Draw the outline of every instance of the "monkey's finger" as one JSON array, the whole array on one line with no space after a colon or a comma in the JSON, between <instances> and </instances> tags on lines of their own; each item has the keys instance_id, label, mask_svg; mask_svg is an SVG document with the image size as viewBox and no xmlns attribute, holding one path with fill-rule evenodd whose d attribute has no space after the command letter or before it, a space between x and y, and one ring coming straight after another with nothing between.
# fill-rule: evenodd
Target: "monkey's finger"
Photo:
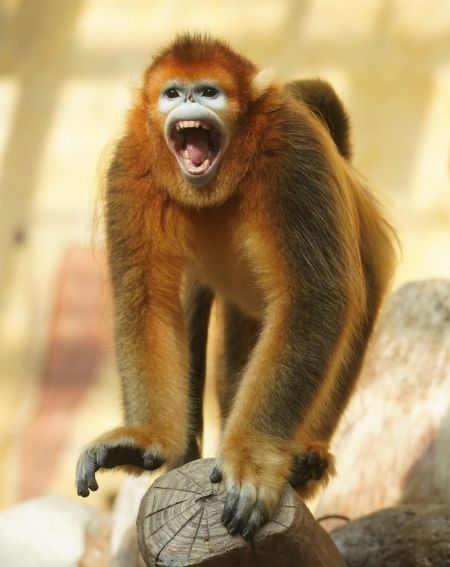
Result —
<instances>
[{"instance_id":1,"label":"monkey's finger","mask_svg":"<svg viewBox=\"0 0 450 567\"><path fill-rule=\"evenodd\" d=\"M269 516L267 509L261 500L257 500L254 506L247 522L243 529L241 531L242 537L248 541L260 527L267 523Z\"/></svg>"},{"instance_id":2,"label":"monkey's finger","mask_svg":"<svg viewBox=\"0 0 450 567\"><path fill-rule=\"evenodd\" d=\"M225 525L228 531L232 535L234 535L241 532L244 527L247 523L254 504L256 499L256 491L248 488L241 488L239 498L231 510L230 517Z\"/></svg>"},{"instance_id":3,"label":"monkey's finger","mask_svg":"<svg viewBox=\"0 0 450 567\"><path fill-rule=\"evenodd\" d=\"M95 452L88 450L78 460L76 479L77 493L80 496L85 497L89 496L90 492L98 490L98 484L95 477L95 473L98 467Z\"/></svg>"},{"instance_id":4,"label":"monkey's finger","mask_svg":"<svg viewBox=\"0 0 450 567\"><path fill-rule=\"evenodd\" d=\"M143 456L143 468L146 470L154 470L160 467L165 462L165 458L158 454L157 454L155 450L151 449L151 450L145 452Z\"/></svg>"},{"instance_id":5,"label":"monkey's finger","mask_svg":"<svg viewBox=\"0 0 450 567\"><path fill-rule=\"evenodd\" d=\"M221 518L221 521L226 528L229 522L233 519L235 508L238 504L239 500L239 495L240 495L238 487L231 487L227 492L224 507Z\"/></svg>"},{"instance_id":6,"label":"monkey's finger","mask_svg":"<svg viewBox=\"0 0 450 567\"><path fill-rule=\"evenodd\" d=\"M220 464L216 461L216 462L210 474L210 481L213 483L217 483L221 482L222 478L222 473Z\"/></svg>"}]
</instances>

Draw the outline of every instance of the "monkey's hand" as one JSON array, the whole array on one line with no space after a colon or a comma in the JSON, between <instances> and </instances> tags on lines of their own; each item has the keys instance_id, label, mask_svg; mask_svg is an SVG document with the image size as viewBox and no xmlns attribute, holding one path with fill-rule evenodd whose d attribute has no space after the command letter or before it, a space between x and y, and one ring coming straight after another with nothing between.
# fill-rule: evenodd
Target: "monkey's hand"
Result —
<instances>
[{"instance_id":1,"label":"monkey's hand","mask_svg":"<svg viewBox=\"0 0 450 567\"><path fill-rule=\"evenodd\" d=\"M272 516L280 498L283 487L288 480L292 456L286 449L273 441L266 440L256 435L252 437L241 432L238 439L228 436L223 445L210 477L212 482L224 481L226 488L226 497L221 520L231 535L239 533L246 539L251 538L257 529L264 525Z\"/></svg>"},{"instance_id":2,"label":"monkey's hand","mask_svg":"<svg viewBox=\"0 0 450 567\"><path fill-rule=\"evenodd\" d=\"M98 490L98 484L95 475L97 470L120 467L132 472L138 472L142 470L154 470L160 467L164 462L174 460L180 449L158 435L154 435L146 428L124 426L105 434L93 442L84 449L78 461L76 476L77 494L84 497L89 496L90 492Z\"/></svg>"}]
</instances>

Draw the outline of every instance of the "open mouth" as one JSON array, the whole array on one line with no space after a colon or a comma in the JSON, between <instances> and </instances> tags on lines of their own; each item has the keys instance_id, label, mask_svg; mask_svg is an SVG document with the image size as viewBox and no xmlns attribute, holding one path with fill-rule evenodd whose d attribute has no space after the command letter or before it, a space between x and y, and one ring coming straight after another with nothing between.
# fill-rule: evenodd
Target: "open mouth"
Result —
<instances>
[{"instance_id":1,"label":"open mouth","mask_svg":"<svg viewBox=\"0 0 450 567\"><path fill-rule=\"evenodd\" d=\"M223 137L219 129L210 123L202 120L177 120L172 126L170 130L169 141L182 169L190 176L202 177L211 172L221 152Z\"/></svg>"}]
</instances>

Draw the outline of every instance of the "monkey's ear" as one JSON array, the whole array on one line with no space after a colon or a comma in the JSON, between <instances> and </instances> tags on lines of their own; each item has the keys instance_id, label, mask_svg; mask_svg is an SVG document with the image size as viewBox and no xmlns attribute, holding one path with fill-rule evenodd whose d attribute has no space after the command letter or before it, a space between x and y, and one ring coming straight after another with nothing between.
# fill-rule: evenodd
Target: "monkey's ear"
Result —
<instances>
[{"instance_id":1,"label":"monkey's ear","mask_svg":"<svg viewBox=\"0 0 450 567\"><path fill-rule=\"evenodd\" d=\"M252 79L251 86L252 100L256 100L265 93L272 84L274 80L274 73L273 69L269 68L264 68L257 73Z\"/></svg>"}]
</instances>

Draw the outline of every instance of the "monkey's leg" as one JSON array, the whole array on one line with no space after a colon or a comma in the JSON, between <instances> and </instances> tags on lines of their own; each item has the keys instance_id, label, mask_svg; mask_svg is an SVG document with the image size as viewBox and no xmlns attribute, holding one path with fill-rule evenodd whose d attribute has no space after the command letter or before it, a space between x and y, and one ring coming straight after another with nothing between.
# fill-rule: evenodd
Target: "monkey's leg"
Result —
<instances>
[{"instance_id":1,"label":"monkey's leg","mask_svg":"<svg viewBox=\"0 0 450 567\"><path fill-rule=\"evenodd\" d=\"M351 340L348 349L348 354L338 369L335 376L330 377L331 385L325 391L326 395L318 398L305 431L300 432L301 440L308 439L308 444L303 451L297 454L293 461L289 482L296 490L301 497L305 499L311 498L321 486L325 486L335 471L335 464L333 455L329 451L329 445L347 404L353 391L362 367L367 345L374 326L375 319L381 300L381 294L372 294L367 297L367 305L370 312L361 327ZM372 289L378 288L372 281Z\"/></svg>"},{"instance_id":2,"label":"monkey's leg","mask_svg":"<svg viewBox=\"0 0 450 567\"><path fill-rule=\"evenodd\" d=\"M144 208L140 206L136 212L129 204L128 208L120 207L112 208L108 219L110 263L113 289L116 354L121 383L126 425L106 433L87 446L81 454L77 468L77 490L80 495L88 496L90 490L97 490L96 471L101 468L124 467L132 472L141 469L153 470L165 462L170 466L188 454L192 416L190 392L188 340L180 291L184 265L182 259L150 242L146 241Z\"/></svg>"},{"instance_id":3,"label":"monkey's leg","mask_svg":"<svg viewBox=\"0 0 450 567\"><path fill-rule=\"evenodd\" d=\"M220 368L217 384L218 390L218 395L222 417L227 418L244 369L249 359L251 353L256 343L260 327L257 321L245 315L238 307L220 297L217 301L217 323L220 328L220 336L222 343L219 350Z\"/></svg>"},{"instance_id":4,"label":"monkey's leg","mask_svg":"<svg viewBox=\"0 0 450 567\"><path fill-rule=\"evenodd\" d=\"M190 394L192 413L190 430L191 434L186 454L182 456L177 466L201 457L201 449L203 426L203 397L206 369L206 355L209 319L213 295L210 290L191 281L187 286L184 295L184 306L188 335L190 358Z\"/></svg>"}]
</instances>

